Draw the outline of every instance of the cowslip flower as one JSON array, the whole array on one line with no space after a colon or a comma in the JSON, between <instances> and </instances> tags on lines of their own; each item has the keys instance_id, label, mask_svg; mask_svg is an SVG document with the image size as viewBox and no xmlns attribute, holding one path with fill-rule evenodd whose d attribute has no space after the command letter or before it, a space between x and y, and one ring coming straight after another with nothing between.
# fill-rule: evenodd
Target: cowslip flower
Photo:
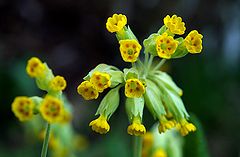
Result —
<instances>
[{"instance_id":1,"label":"cowslip flower","mask_svg":"<svg viewBox=\"0 0 240 157\"><path fill-rule=\"evenodd\" d=\"M99 93L98 92L90 81L86 81L82 82L77 88L77 92L86 100L88 100L97 99L99 95Z\"/></svg>"},{"instance_id":2,"label":"cowslip flower","mask_svg":"<svg viewBox=\"0 0 240 157\"><path fill-rule=\"evenodd\" d=\"M176 50L178 45L178 41L174 40L175 39L171 36L167 36L169 35L167 33L163 33L163 34L158 36L156 39L156 47L157 53L159 57L167 59L171 58L171 55L174 54L175 50Z\"/></svg>"},{"instance_id":3,"label":"cowslip flower","mask_svg":"<svg viewBox=\"0 0 240 157\"><path fill-rule=\"evenodd\" d=\"M90 81L96 90L101 93L102 92L107 88L110 87L111 83L110 79L110 75L107 73L97 71L95 72L94 72L90 79Z\"/></svg>"},{"instance_id":4,"label":"cowslip flower","mask_svg":"<svg viewBox=\"0 0 240 157\"><path fill-rule=\"evenodd\" d=\"M202 40L203 36L200 34L199 34L197 30L194 30L190 32L187 36L184 41L184 44L189 52L193 54L198 53L200 53L202 50Z\"/></svg>"},{"instance_id":5,"label":"cowslip flower","mask_svg":"<svg viewBox=\"0 0 240 157\"><path fill-rule=\"evenodd\" d=\"M180 35L184 34L184 33L186 29L185 24L186 23L182 22L182 18L175 15L174 14L171 18L168 14L164 19L164 21L163 19L165 25L169 30L171 33Z\"/></svg>"},{"instance_id":6,"label":"cowslip flower","mask_svg":"<svg viewBox=\"0 0 240 157\"><path fill-rule=\"evenodd\" d=\"M92 130L98 133L102 134L106 134L110 129L110 127L107 121L107 119L104 115L100 115L99 118L96 119L90 122L89 126L91 126Z\"/></svg>"},{"instance_id":7,"label":"cowslip flower","mask_svg":"<svg viewBox=\"0 0 240 157\"><path fill-rule=\"evenodd\" d=\"M140 80L136 79L128 79L125 84L125 93L126 97L132 98L136 98L140 97L144 94L145 90L145 88L143 84Z\"/></svg>"},{"instance_id":8,"label":"cowslip flower","mask_svg":"<svg viewBox=\"0 0 240 157\"><path fill-rule=\"evenodd\" d=\"M24 96L20 96L15 98L12 104L12 110L17 118L21 121L24 121L31 120L33 116L35 104L34 103L30 98Z\"/></svg>"},{"instance_id":9,"label":"cowslip flower","mask_svg":"<svg viewBox=\"0 0 240 157\"><path fill-rule=\"evenodd\" d=\"M131 125L128 126L127 130L128 134L138 136L144 135L146 133L146 129L144 125L140 123L142 122L141 121L138 117L134 117Z\"/></svg>"},{"instance_id":10,"label":"cowslip flower","mask_svg":"<svg viewBox=\"0 0 240 157\"><path fill-rule=\"evenodd\" d=\"M66 87L66 79L65 81L64 77L60 76L55 76L50 82L50 89L54 90L55 91L61 91L65 89Z\"/></svg>"},{"instance_id":11,"label":"cowslip flower","mask_svg":"<svg viewBox=\"0 0 240 157\"><path fill-rule=\"evenodd\" d=\"M52 123L59 122L61 119L63 109L63 105L62 101L54 97L50 96L46 96L43 100L40 106L39 110L42 116L48 123Z\"/></svg>"},{"instance_id":12,"label":"cowslip flower","mask_svg":"<svg viewBox=\"0 0 240 157\"><path fill-rule=\"evenodd\" d=\"M167 155L165 151L161 148L158 149L154 151L156 152L153 153L153 157L167 157Z\"/></svg>"},{"instance_id":13,"label":"cowslip flower","mask_svg":"<svg viewBox=\"0 0 240 157\"><path fill-rule=\"evenodd\" d=\"M125 62L136 62L137 59L140 53L141 48L142 48L140 44L134 39L128 39L126 40L120 40L119 42L120 46L120 50L121 54L122 57Z\"/></svg>"},{"instance_id":14,"label":"cowslip flower","mask_svg":"<svg viewBox=\"0 0 240 157\"><path fill-rule=\"evenodd\" d=\"M113 16L108 18L107 20L106 27L108 31L112 33L121 31L123 28L127 23L127 17L125 15L119 14L114 14Z\"/></svg>"},{"instance_id":15,"label":"cowslip flower","mask_svg":"<svg viewBox=\"0 0 240 157\"><path fill-rule=\"evenodd\" d=\"M26 68L27 74L31 77L40 77L44 74L45 66L41 61L40 59L36 57L32 57L32 58L28 60L27 66Z\"/></svg>"},{"instance_id":16,"label":"cowslip flower","mask_svg":"<svg viewBox=\"0 0 240 157\"><path fill-rule=\"evenodd\" d=\"M186 119L182 119L176 126L176 127L179 131L182 136L185 136L189 134L189 132L193 132L196 131L196 127L191 123L189 123Z\"/></svg>"},{"instance_id":17,"label":"cowslip flower","mask_svg":"<svg viewBox=\"0 0 240 157\"><path fill-rule=\"evenodd\" d=\"M174 128L176 126L176 122L173 120L167 120L165 117L161 117L160 120L158 130L159 128L159 133L163 133L170 129Z\"/></svg>"}]
</instances>

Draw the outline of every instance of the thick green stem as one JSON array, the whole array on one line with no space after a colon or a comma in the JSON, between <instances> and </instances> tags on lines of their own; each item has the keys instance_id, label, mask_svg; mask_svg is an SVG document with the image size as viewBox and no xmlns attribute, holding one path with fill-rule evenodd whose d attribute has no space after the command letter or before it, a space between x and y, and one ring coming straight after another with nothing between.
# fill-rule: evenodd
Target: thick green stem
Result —
<instances>
[{"instance_id":1,"label":"thick green stem","mask_svg":"<svg viewBox=\"0 0 240 157\"><path fill-rule=\"evenodd\" d=\"M133 157L141 157L142 151L142 137L140 136L134 136L134 150L133 154L134 152Z\"/></svg>"},{"instance_id":2,"label":"thick green stem","mask_svg":"<svg viewBox=\"0 0 240 157\"><path fill-rule=\"evenodd\" d=\"M41 155L41 157L46 157L47 155L48 146L50 135L50 129L51 127L49 123L47 123L45 137L43 143Z\"/></svg>"},{"instance_id":3,"label":"thick green stem","mask_svg":"<svg viewBox=\"0 0 240 157\"><path fill-rule=\"evenodd\" d=\"M162 59L154 68L152 71L153 72L154 72L160 68L166 61L166 59Z\"/></svg>"}]
</instances>

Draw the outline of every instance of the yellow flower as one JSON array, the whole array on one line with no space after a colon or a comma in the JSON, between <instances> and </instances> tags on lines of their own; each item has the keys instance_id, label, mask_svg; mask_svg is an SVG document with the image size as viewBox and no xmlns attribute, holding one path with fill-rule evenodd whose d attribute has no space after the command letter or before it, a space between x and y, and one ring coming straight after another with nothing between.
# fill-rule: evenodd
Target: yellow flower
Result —
<instances>
[{"instance_id":1,"label":"yellow flower","mask_svg":"<svg viewBox=\"0 0 240 157\"><path fill-rule=\"evenodd\" d=\"M88 81L86 81L82 82L78 87L77 90L80 95L83 96L84 99L87 100L97 99L97 98L99 95L98 91L96 90L92 83Z\"/></svg>"},{"instance_id":2,"label":"yellow flower","mask_svg":"<svg viewBox=\"0 0 240 157\"><path fill-rule=\"evenodd\" d=\"M40 109L39 110L43 118L49 123L53 123L58 122L60 121L62 117L63 107L62 101L61 101L58 99L54 97L50 96L46 96L43 100L40 106Z\"/></svg>"},{"instance_id":3,"label":"yellow flower","mask_svg":"<svg viewBox=\"0 0 240 157\"><path fill-rule=\"evenodd\" d=\"M146 129L144 125L142 123L141 125L141 120L139 118L135 117L134 116L132 124L128 126L128 129L127 127L128 134L138 136L144 135L146 133Z\"/></svg>"},{"instance_id":4,"label":"yellow flower","mask_svg":"<svg viewBox=\"0 0 240 157\"><path fill-rule=\"evenodd\" d=\"M44 74L45 66L41 61L40 59L36 57L31 57L33 58L29 59L27 65L26 70L29 76L32 77L40 77Z\"/></svg>"},{"instance_id":5,"label":"yellow flower","mask_svg":"<svg viewBox=\"0 0 240 157\"><path fill-rule=\"evenodd\" d=\"M167 59L171 58L171 55L174 54L176 49L178 45L178 41L174 40L175 39L171 36L167 36L169 35L166 33L161 34L163 35L159 35L156 39L156 49L159 57Z\"/></svg>"},{"instance_id":6,"label":"yellow flower","mask_svg":"<svg viewBox=\"0 0 240 157\"><path fill-rule=\"evenodd\" d=\"M164 21L163 19L165 25L169 30L171 33L180 35L184 34L184 33L186 29L185 24L186 23L182 22L182 18L175 15L174 14L171 18L168 14L164 19Z\"/></svg>"},{"instance_id":7,"label":"yellow flower","mask_svg":"<svg viewBox=\"0 0 240 157\"><path fill-rule=\"evenodd\" d=\"M144 94L145 90L145 88L143 84L140 80L136 79L129 79L126 81L125 88L125 95L130 98L135 98L140 97Z\"/></svg>"},{"instance_id":8,"label":"yellow flower","mask_svg":"<svg viewBox=\"0 0 240 157\"><path fill-rule=\"evenodd\" d=\"M121 55L124 61L127 62L135 62L137 59L140 53L141 48L142 48L140 44L137 41L133 39L129 39L125 40L121 40L119 41L120 45L120 49Z\"/></svg>"},{"instance_id":9,"label":"yellow flower","mask_svg":"<svg viewBox=\"0 0 240 157\"><path fill-rule=\"evenodd\" d=\"M108 18L107 20L106 27L108 31L112 33L114 32L118 32L122 30L123 28L127 23L127 17L125 15L119 14L114 14L113 16Z\"/></svg>"},{"instance_id":10,"label":"yellow flower","mask_svg":"<svg viewBox=\"0 0 240 157\"><path fill-rule=\"evenodd\" d=\"M160 149L162 148L158 149L154 152L153 157L167 157L167 156L166 152L162 149Z\"/></svg>"},{"instance_id":11,"label":"yellow flower","mask_svg":"<svg viewBox=\"0 0 240 157\"><path fill-rule=\"evenodd\" d=\"M64 77L60 76L57 76L55 77L50 81L50 85L49 85L52 90L57 91L61 91L65 89L66 87L66 79L65 81Z\"/></svg>"},{"instance_id":12,"label":"yellow flower","mask_svg":"<svg viewBox=\"0 0 240 157\"><path fill-rule=\"evenodd\" d=\"M59 121L60 123L65 124L71 122L72 118L72 114L68 111L67 112L64 108L61 115L61 119Z\"/></svg>"},{"instance_id":13,"label":"yellow flower","mask_svg":"<svg viewBox=\"0 0 240 157\"><path fill-rule=\"evenodd\" d=\"M151 132L147 132L143 137L143 147L144 149L151 148L153 145L153 141L154 143L153 139L154 140L153 134Z\"/></svg>"},{"instance_id":14,"label":"yellow flower","mask_svg":"<svg viewBox=\"0 0 240 157\"><path fill-rule=\"evenodd\" d=\"M53 150L55 150L59 148L60 146L60 142L59 138L56 138L53 133L54 132L50 132L49 139L49 148ZM45 130L41 130L39 134L39 139L43 141L46 133Z\"/></svg>"},{"instance_id":15,"label":"yellow flower","mask_svg":"<svg viewBox=\"0 0 240 157\"><path fill-rule=\"evenodd\" d=\"M190 123L185 119L184 119L180 121L181 122L177 124L177 128L182 136L185 136L189 134L189 132L193 132L196 131L196 127L191 123Z\"/></svg>"},{"instance_id":16,"label":"yellow flower","mask_svg":"<svg viewBox=\"0 0 240 157\"><path fill-rule=\"evenodd\" d=\"M184 41L184 44L189 52L193 54L198 53L200 53L202 50L202 40L203 36L200 34L199 34L197 30L194 30L190 32L187 36Z\"/></svg>"},{"instance_id":17,"label":"yellow flower","mask_svg":"<svg viewBox=\"0 0 240 157\"><path fill-rule=\"evenodd\" d=\"M110 127L105 116L101 115L100 114L99 118L96 119L90 122L89 126L91 126L92 130L98 133L102 134L106 134L110 129Z\"/></svg>"},{"instance_id":18,"label":"yellow flower","mask_svg":"<svg viewBox=\"0 0 240 157\"><path fill-rule=\"evenodd\" d=\"M17 118L21 121L26 121L32 119L33 115L33 112L35 105L31 99L27 97L23 96L19 96L21 97L16 97L13 102L12 105L12 110Z\"/></svg>"},{"instance_id":19,"label":"yellow flower","mask_svg":"<svg viewBox=\"0 0 240 157\"><path fill-rule=\"evenodd\" d=\"M109 87L110 87L111 83L110 79L110 75L107 73L101 72L95 71L97 72L94 72L90 79L90 81L93 85L95 89L99 92L103 92L103 90Z\"/></svg>"},{"instance_id":20,"label":"yellow flower","mask_svg":"<svg viewBox=\"0 0 240 157\"><path fill-rule=\"evenodd\" d=\"M170 129L174 128L176 126L176 122L173 120L168 120L164 117L162 117L159 123L159 128L158 126L159 132L159 133L163 133Z\"/></svg>"}]
</instances>

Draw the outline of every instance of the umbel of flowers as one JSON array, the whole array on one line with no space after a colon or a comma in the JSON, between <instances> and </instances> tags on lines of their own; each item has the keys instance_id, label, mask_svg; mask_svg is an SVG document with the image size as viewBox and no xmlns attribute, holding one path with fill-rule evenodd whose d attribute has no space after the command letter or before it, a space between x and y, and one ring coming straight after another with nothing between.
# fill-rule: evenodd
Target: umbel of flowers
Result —
<instances>
[{"instance_id":1,"label":"umbel of flowers","mask_svg":"<svg viewBox=\"0 0 240 157\"><path fill-rule=\"evenodd\" d=\"M191 31L185 38L178 36L184 34L186 29L185 24L182 20L182 18L175 15L171 16L167 15L163 21L164 25L155 33L151 34L148 38L143 41L143 46L141 46L138 40L127 24L127 16L120 14L114 14L113 16L108 18L106 25L108 31L116 34L116 37L119 42L119 49L122 60L131 64L131 68L126 68L122 71L112 65L100 64L90 71L82 83L78 86L77 91L86 100L97 99L100 93L101 93L107 88L111 88L110 89L101 102L96 113L100 117L89 123L93 131L103 134L107 133L110 130L109 119L119 106L119 89L124 88L126 100L125 105L130 124L127 129L127 132L131 135L139 136L146 133L146 129L143 123L143 113L144 107L150 111L154 119L159 121L158 131L162 133L170 129L175 128L184 136L191 132L196 130L196 128L193 124L189 122L189 115L185 108L181 98L183 92L174 82L168 74L160 70L160 68L166 60L183 57L189 53L194 54L202 52L202 40L203 36L196 30ZM141 51L145 56L143 62L139 56Z\"/></svg>"},{"instance_id":2,"label":"umbel of flowers","mask_svg":"<svg viewBox=\"0 0 240 157\"><path fill-rule=\"evenodd\" d=\"M42 63L40 59L36 57L31 57L33 58L29 59L26 67L26 71L29 76L35 79L37 85L39 89L46 91L48 93L44 97L34 96L30 97L24 96L19 96L15 98L12 104L12 110L17 118L21 121L28 121L32 119L36 115L40 114L45 121L49 123L65 123L70 121L72 116L68 106L64 103L64 99L62 94L62 90L66 89L66 82L63 76L54 76L52 70L48 67L46 63Z\"/></svg>"}]
</instances>

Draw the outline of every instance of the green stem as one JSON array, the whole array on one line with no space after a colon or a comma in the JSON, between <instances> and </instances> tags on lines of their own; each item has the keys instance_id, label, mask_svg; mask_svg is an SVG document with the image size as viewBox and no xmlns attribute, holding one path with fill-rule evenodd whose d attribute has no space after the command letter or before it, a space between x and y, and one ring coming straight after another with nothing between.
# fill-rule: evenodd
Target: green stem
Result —
<instances>
[{"instance_id":1,"label":"green stem","mask_svg":"<svg viewBox=\"0 0 240 157\"><path fill-rule=\"evenodd\" d=\"M154 68L152 71L153 72L154 72L160 68L166 61L166 59L162 59Z\"/></svg>"},{"instance_id":2,"label":"green stem","mask_svg":"<svg viewBox=\"0 0 240 157\"><path fill-rule=\"evenodd\" d=\"M50 131L51 127L49 123L47 123L45 137L43 143L41 155L41 157L46 157L47 155L48 146L50 135Z\"/></svg>"},{"instance_id":3,"label":"green stem","mask_svg":"<svg viewBox=\"0 0 240 157\"><path fill-rule=\"evenodd\" d=\"M134 152L133 157L141 157L142 151L142 137L140 136L134 136L134 150L133 154Z\"/></svg>"},{"instance_id":4,"label":"green stem","mask_svg":"<svg viewBox=\"0 0 240 157\"><path fill-rule=\"evenodd\" d=\"M146 73L148 73L149 69L150 70L153 60L154 56L152 55L151 54L147 65Z\"/></svg>"}]
</instances>

